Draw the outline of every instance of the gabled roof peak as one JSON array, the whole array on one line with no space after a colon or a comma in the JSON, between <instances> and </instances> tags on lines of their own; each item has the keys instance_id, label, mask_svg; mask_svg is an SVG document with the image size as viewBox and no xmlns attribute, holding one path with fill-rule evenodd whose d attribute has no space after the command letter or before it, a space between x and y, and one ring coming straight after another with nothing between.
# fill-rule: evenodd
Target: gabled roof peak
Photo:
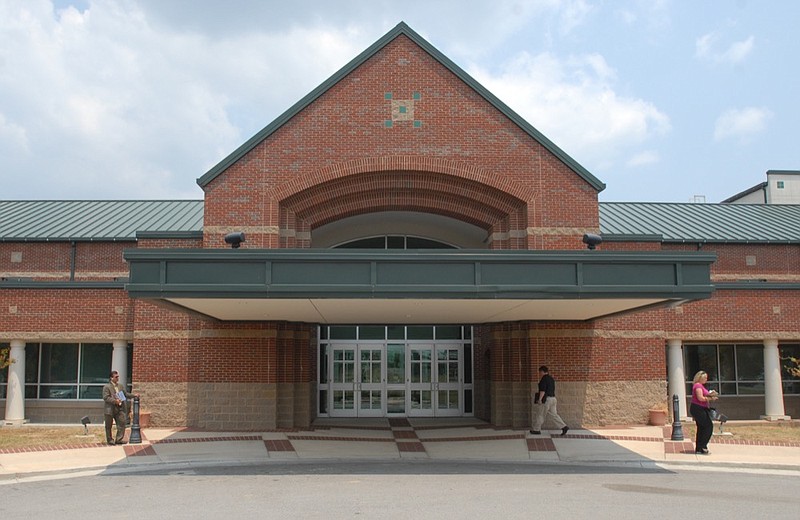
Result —
<instances>
[{"instance_id":1,"label":"gabled roof peak","mask_svg":"<svg viewBox=\"0 0 800 520\"><path fill-rule=\"evenodd\" d=\"M295 115L316 100L329 89L395 39L401 34L406 36L443 66L460 79L536 141L543 146L599 192L606 188L603 183L499 99L402 21L391 30L282 114L266 127L252 137L197 180L198 185L204 187L278 129Z\"/></svg>"}]
</instances>

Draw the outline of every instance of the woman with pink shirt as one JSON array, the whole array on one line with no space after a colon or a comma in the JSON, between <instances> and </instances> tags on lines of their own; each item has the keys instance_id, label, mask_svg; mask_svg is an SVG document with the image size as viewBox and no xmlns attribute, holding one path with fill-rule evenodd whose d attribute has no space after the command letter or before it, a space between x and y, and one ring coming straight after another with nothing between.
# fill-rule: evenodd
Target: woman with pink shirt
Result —
<instances>
[{"instance_id":1,"label":"woman with pink shirt","mask_svg":"<svg viewBox=\"0 0 800 520\"><path fill-rule=\"evenodd\" d=\"M690 413L696 424L696 428L695 453L699 455L709 455L708 444L713 432L713 423L710 414L709 402L719 399L718 398L715 390L708 391L704 385L708 379L708 374L704 371L698 371L693 378L692 396L690 408Z\"/></svg>"}]
</instances>

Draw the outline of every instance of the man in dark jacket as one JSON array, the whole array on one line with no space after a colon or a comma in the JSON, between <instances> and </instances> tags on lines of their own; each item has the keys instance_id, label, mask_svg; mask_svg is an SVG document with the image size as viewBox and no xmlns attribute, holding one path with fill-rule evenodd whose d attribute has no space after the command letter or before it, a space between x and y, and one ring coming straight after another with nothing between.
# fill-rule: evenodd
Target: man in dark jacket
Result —
<instances>
[{"instance_id":1,"label":"man in dark jacket","mask_svg":"<svg viewBox=\"0 0 800 520\"><path fill-rule=\"evenodd\" d=\"M546 417L551 418L562 431L561 436L565 436L569 428L557 413L557 401L555 395L555 383L554 378L550 376L548 367L543 365L539 369L540 380L538 386L538 391L534 394L532 414L532 430L529 432L536 435L541 434L541 427Z\"/></svg>"}]
</instances>

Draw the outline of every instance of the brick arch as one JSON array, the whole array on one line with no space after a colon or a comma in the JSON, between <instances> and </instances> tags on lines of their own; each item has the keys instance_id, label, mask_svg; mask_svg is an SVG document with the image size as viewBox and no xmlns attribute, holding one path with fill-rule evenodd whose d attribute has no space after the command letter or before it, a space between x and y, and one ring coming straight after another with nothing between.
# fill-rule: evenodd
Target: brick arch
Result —
<instances>
[{"instance_id":1,"label":"brick arch","mask_svg":"<svg viewBox=\"0 0 800 520\"><path fill-rule=\"evenodd\" d=\"M473 180L442 173L403 170L399 171L373 171L333 178L329 181L317 183L280 201L279 205L282 237L282 247L307 247L311 230L334 221L361 214L385 211L409 211L435 214L449 217L481 227L491 234L517 229L526 222L526 205L524 201L498 189ZM498 243L494 247L515 247ZM305 238L297 240L298 235Z\"/></svg>"},{"instance_id":2,"label":"brick arch","mask_svg":"<svg viewBox=\"0 0 800 520\"><path fill-rule=\"evenodd\" d=\"M487 186L521 200L529 200L532 196L525 187L498 174L472 165L439 158L420 156L388 156L384 157L370 157L352 160L326 166L309 175L304 175L286 182L273 191L274 198L280 201L320 184L349 176L367 173L403 171L418 171L442 174L461 178Z\"/></svg>"},{"instance_id":3,"label":"brick arch","mask_svg":"<svg viewBox=\"0 0 800 520\"><path fill-rule=\"evenodd\" d=\"M462 220L487 229L499 220L520 209L521 202L507 195L474 183L441 175L423 172L377 172L338 179L312 187L281 202L281 207L294 213L297 219L305 221L311 229L348 216L377 211L419 211L438 214Z\"/></svg>"}]
</instances>

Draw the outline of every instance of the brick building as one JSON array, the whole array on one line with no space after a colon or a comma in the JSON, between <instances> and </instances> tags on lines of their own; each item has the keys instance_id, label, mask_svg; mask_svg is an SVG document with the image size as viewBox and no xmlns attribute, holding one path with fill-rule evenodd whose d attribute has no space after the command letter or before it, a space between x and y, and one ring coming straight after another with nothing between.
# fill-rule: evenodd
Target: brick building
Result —
<instances>
[{"instance_id":1,"label":"brick building","mask_svg":"<svg viewBox=\"0 0 800 520\"><path fill-rule=\"evenodd\" d=\"M539 364L548 364L558 381L559 410L569 424L644 423L648 409L677 393L685 417L686 383L701 368L722 396L720 406L730 418L783 418L800 413L800 382L787 374L782 357L800 353L800 205L598 203L601 182L408 27L400 24L201 177L204 201L0 201L0 342L17 362L0 375L0 397L6 422L75 422L85 413L101 421L100 389L112 367L140 394L154 424L249 430L307 426L317 417L475 416L502 426L526 427Z\"/></svg>"}]
</instances>

